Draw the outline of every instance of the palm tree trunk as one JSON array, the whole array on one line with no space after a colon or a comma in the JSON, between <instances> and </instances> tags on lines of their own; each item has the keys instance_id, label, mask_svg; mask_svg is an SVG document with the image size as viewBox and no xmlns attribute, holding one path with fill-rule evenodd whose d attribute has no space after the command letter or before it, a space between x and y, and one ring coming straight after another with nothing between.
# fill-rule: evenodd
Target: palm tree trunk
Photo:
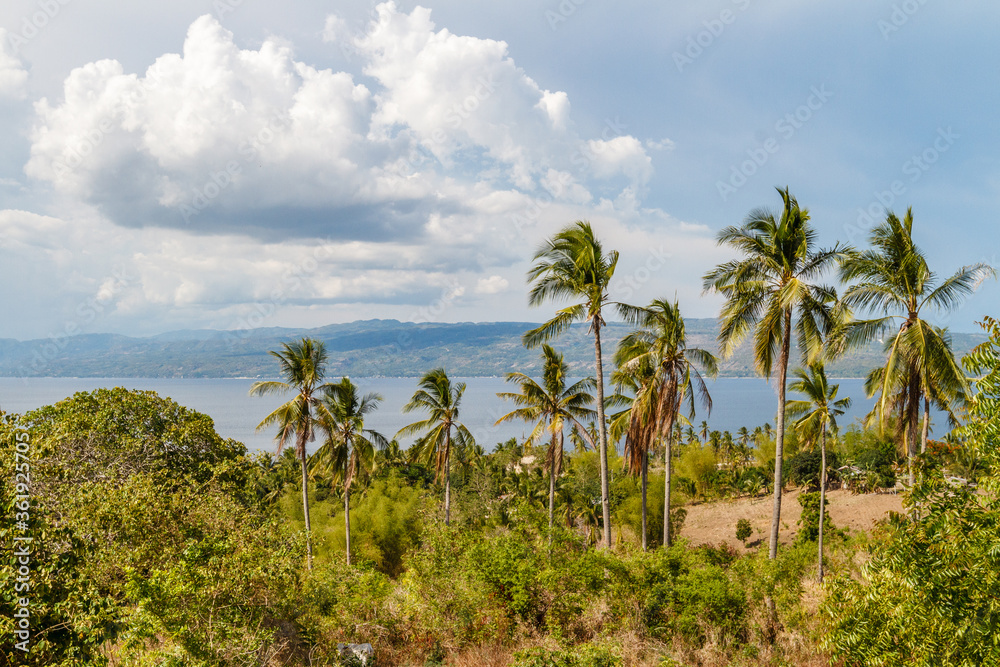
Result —
<instances>
[{"instance_id":1,"label":"palm tree trunk","mask_svg":"<svg viewBox=\"0 0 1000 667\"><path fill-rule=\"evenodd\" d=\"M554 515L555 479L555 466L551 464L549 471L549 517L549 534L548 541L551 548L552 540L552 535L554 527Z\"/></svg>"},{"instance_id":2,"label":"palm tree trunk","mask_svg":"<svg viewBox=\"0 0 1000 667\"><path fill-rule=\"evenodd\" d=\"M445 487L445 512L446 526L450 526L450 439L450 426L446 429L445 436L445 459L444 463L446 480Z\"/></svg>"},{"instance_id":3,"label":"palm tree trunk","mask_svg":"<svg viewBox=\"0 0 1000 667\"><path fill-rule=\"evenodd\" d=\"M612 545L609 484L608 457L608 442L604 408L604 398L603 369L600 330L600 323L595 319L593 324L595 345L596 382L597 398L597 412L599 431L601 478L602 502L602 514L604 525L604 539L606 548L611 549Z\"/></svg>"},{"instance_id":4,"label":"palm tree trunk","mask_svg":"<svg viewBox=\"0 0 1000 667\"><path fill-rule=\"evenodd\" d=\"M779 358L778 375L778 402L775 456L774 487L774 500L769 549L769 559L776 560L780 527L783 453L785 422L785 415L787 368L790 350L791 329L791 309L786 309L784 315L782 344Z\"/></svg>"},{"instance_id":5,"label":"palm tree trunk","mask_svg":"<svg viewBox=\"0 0 1000 667\"><path fill-rule=\"evenodd\" d=\"M822 428L820 437L821 455L821 489L819 517L818 548L818 581L822 584L824 576L823 553L823 548L825 509L826 485L827 481L826 458L826 425L824 424Z\"/></svg>"},{"instance_id":6,"label":"palm tree trunk","mask_svg":"<svg viewBox=\"0 0 1000 667\"><path fill-rule=\"evenodd\" d=\"M920 451L923 455L926 451L929 433L929 397L925 396L924 399L924 408L922 430L921 447Z\"/></svg>"},{"instance_id":7,"label":"palm tree trunk","mask_svg":"<svg viewBox=\"0 0 1000 667\"><path fill-rule=\"evenodd\" d=\"M676 383L672 378L667 391L667 402L668 408L666 420L667 437L665 447L665 470L663 540L663 547L670 547L672 542L670 521L671 499L672 465L673 424L675 417L675 409L677 402L675 398L676 391Z\"/></svg>"},{"instance_id":8,"label":"palm tree trunk","mask_svg":"<svg viewBox=\"0 0 1000 667\"><path fill-rule=\"evenodd\" d=\"M908 458L908 480L911 487L915 484L915 459L917 452L918 425L920 404L920 378L916 372L911 372L911 376L908 390L906 423Z\"/></svg>"},{"instance_id":9,"label":"palm tree trunk","mask_svg":"<svg viewBox=\"0 0 1000 667\"><path fill-rule=\"evenodd\" d=\"M647 499L648 477L648 460L649 456L648 449L644 449L641 476L641 484L642 522L642 548L644 552L648 549L647 538Z\"/></svg>"},{"instance_id":10,"label":"palm tree trunk","mask_svg":"<svg viewBox=\"0 0 1000 667\"><path fill-rule=\"evenodd\" d=\"M305 450L303 445L300 458L302 481L302 494L305 524L307 553L307 569L311 571L313 557L311 537L311 530L310 515L308 497L308 483Z\"/></svg>"},{"instance_id":11,"label":"palm tree trunk","mask_svg":"<svg viewBox=\"0 0 1000 667\"><path fill-rule=\"evenodd\" d=\"M349 567L351 564L351 539L350 516L350 495L349 486L345 483L344 494L345 526L346 532L346 562Z\"/></svg>"}]
</instances>

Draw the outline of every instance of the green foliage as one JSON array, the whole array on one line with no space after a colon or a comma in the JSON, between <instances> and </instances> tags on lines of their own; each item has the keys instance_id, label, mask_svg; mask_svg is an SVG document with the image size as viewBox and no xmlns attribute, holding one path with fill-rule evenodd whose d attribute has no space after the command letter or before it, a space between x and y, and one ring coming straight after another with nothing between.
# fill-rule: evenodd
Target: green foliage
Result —
<instances>
[{"instance_id":1,"label":"green foliage","mask_svg":"<svg viewBox=\"0 0 1000 667\"><path fill-rule=\"evenodd\" d=\"M802 542L815 543L818 539L819 531L820 491L814 492L804 492L799 494L798 501L802 508L801 514L798 523L799 529L796 536L796 542ZM830 536L834 534L835 528L830 518L827 506L824 510L824 536Z\"/></svg>"},{"instance_id":2,"label":"green foliage","mask_svg":"<svg viewBox=\"0 0 1000 667\"><path fill-rule=\"evenodd\" d=\"M716 477L718 460L715 452L708 446L699 444L686 447L676 465L677 475L693 482L697 493L704 496L709 494L712 482Z\"/></svg>"},{"instance_id":3,"label":"green foliage","mask_svg":"<svg viewBox=\"0 0 1000 667\"><path fill-rule=\"evenodd\" d=\"M263 469L248 458L241 444L218 437L209 418L151 393L113 389L81 394L0 425L0 452L4 478L12 477L15 432L29 437L32 463L32 535L35 539L31 567L32 650L17 664L62 665L106 664L108 645L116 644L131 665L170 655L175 664L224 663L236 655L266 653L275 641L275 629L290 618L284 592L296 590L294 575L303 546L288 537L263 514L258 492ZM13 610L11 569L0 569L0 619L10 619ZM9 544L12 526L0 525L0 539ZM11 629L0 620L6 637Z\"/></svg>"},{"instance_id":4,"label":"green foliage","mask_svg":"<svg viewBox=\"0 0 1000 667\"><path fill-rule=\"evenodd\" d=\"M822 456L821 452L817 450L809 450L800 452L789 459L784 470L787 470L786 482L799 486L806 486L809 491L815 491L819 490L821 482ZM836 470L838 466L838 459L836 453L828 451L826 456L828 473L827 474L828 483L836 480Z\"/></svg>"},{"instance_id":5,"label":"green foliage","mask_svg":"<svg viewBox=\"0 0 1000 667\"><path fill-rule=\"evenodd\" d=\"M985 459L990 473L981 479L982 493L946 482L939 470L925 470L904 500L914 519L897 515L877 529L871 555L861 579L845 576L836 577L829 585L829 594L820 608L829 625L823 642L836 659L858 666L898 664L956 667L1000 663L1000 612L996 592L1000 586L1000 523L998 433L1000 402L1000 329L994 321L986 320L990 340L964 361L969 370L980 375L970 410L970 421L961 433Z\"/></svg>"},{"instance_id":6,"label":"green foliage","mask_svg":"<svg viewBox=\"0 0 1000 667\"><path fill-rule=\"evenodd\" d=\"M737 521L736 528L736 538L745 544L746 540L752 535L753 530L750 521L744 518L742 518Z\"/></svg>"},{"instance_id":7,"label":"green foliage","mask_svg":"<svg viewBox=\"0 0 1000 667\"><path fill-rule=\"evenodd\" d=\"M622 659L614 649L604 645L587 643L570 649L560 649L552 650L541 647L520 650L514 654L514 660L511 667L619 667L624 664Z\"/></svg>"}]
</instances>

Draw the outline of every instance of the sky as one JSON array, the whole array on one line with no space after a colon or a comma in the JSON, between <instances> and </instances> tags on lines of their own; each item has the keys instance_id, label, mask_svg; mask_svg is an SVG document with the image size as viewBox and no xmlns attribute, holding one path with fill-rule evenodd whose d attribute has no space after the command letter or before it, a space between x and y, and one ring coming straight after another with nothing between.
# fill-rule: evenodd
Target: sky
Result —
<instances>
[{"instance_id":1,"label":"sky","mask_svg":"<svg viewBox=\"0 0 1000 667\"><path fill-rule=\"evenodd\" d=\"M823 247L839 242L865 247L868 230L890 211L914 211L914 237L942 277L976 261L1000 265L996 216L1000 197L1000 134L996 130L1000 53L994 41L1000 6L986 2L847 0L836 3L747 0L653 2L577 0L268 3L261 0L178 0L168 3L66 0L8 0L0 6L0 302L0 337L23 339L103 332L142 336L183 329L319 326L370 318L449 322L547 319L553 307L528 308L525 274L541 241L575 220L589 220L606 247L622 254L609 296L632 304L677 297L686 317L716 317L721 300L702 293L702 275L733 255L715 243L717 233L759 207L779 208L778 187L788 187L810 214ZM998 315L1000 288L991 280L954 312L929 318L956 331L973 331L984 314Z\"/></svg>"}]
</instances>

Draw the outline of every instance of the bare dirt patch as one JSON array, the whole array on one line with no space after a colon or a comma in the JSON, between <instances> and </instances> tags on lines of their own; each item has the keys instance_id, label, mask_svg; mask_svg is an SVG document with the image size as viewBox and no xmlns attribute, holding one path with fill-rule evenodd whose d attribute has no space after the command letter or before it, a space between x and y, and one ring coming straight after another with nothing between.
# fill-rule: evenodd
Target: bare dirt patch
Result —
<instances>
[{"instance_id":1,"label":"bare dirt patch","mask_svg":"<svg viewBox=\"0 0 1000 667\"><path fill-rule=\"evenodd\" d=\"M734 547L742 548L742 544L735 537L737 521L744 518L750 522L754 532L747 542L748 546L767 542L769 538L773 505L773 496L769 495L754 499L744 498L732 501L719 501L686 505L687 515L681 531L681 537L689 539L693 544L718 544L724 541ZM855 494L845 490L827 491L827 505L830 518L837 528L848 528L853 531L870 531L875 522L886 517L888 512L902 512L902 497L892 493ZM794 540L801 511L798 496L801 490L787 490L782 497L781 526L780 542L789 543Z\"/></svg>"}]
</instances>

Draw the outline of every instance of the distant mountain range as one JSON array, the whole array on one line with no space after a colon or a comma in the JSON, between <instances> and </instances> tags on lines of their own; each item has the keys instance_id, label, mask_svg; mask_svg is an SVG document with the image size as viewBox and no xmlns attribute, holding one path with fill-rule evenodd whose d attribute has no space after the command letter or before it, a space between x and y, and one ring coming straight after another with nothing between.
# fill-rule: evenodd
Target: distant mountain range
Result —
<instances>
[{"instance_id":1,"label":"distant mountain range","mask_svg":"<svg viewBox=\"0 0 1000 667\"><path fill-rule=\"evenodd\" d=\"M281 343L308 336L325 342L329 355L328 376L371 377L375 376L414 377L441 365L453 376L471 377L500 376L513 370L533 374L540 370L539 351L524 349L520 336L537 323L519 322L465 323L415 323L392 320L368 320L309 329L272 327L241 331L181 330L142 339L112 334L86 334L65 338L22 341L0 338L0 376L97 377L187 377L192 378L275 377L278 364L267 352L280 348ZM575 375L593 374L594 345L586 324L579 324L552 343L565 357ZM845 357L827 368L833 377L863 377L870 369L881 364L884 356L880 345ZM687 319L689 345L716 351L717 319ZM728 377L755 376L750 345L747 341L732 357L721 364L721 375ZM628 325L612 322L602 331L606 373L611 371L611 358L617 341L631 329ZM952 334L956 352L961 356L986 338L980 334Z\"/></svg>"}]
</instances>

